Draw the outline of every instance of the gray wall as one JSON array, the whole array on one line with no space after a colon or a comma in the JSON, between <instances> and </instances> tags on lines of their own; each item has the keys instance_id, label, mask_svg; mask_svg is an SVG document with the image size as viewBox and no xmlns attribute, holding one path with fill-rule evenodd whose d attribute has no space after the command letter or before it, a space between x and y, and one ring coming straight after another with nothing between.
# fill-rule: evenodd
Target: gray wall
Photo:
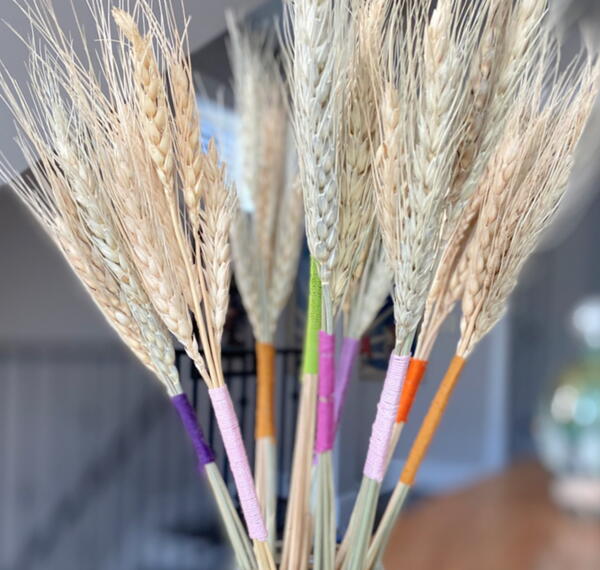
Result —
<instances>
[{"instance_id":1,"label":"gray wall","mask_svg":"<svg viewBox=\"0 0 600 570\"><path fill-rule=\"evenodd\" d=\"M542 391L549 388L564 368L581 354L583 347L571 331L570 316L574 306L586 296L600 293L600 258L597 253L600 242L600 197L595 197L575 228L553 249L539 253L527 266L511 304L511 357L510 366L511 448L514 455L527 454L532 452L531 424L534 411Z\"/></svg>"},{"instance_id":2,"label":"gray wall","mask_svg":"<svg viewBox=\"0 0 600 570\"><path fill-rule=\"evenodd\" d=\"M79 342L105 341L116 337L71 271L63 257L22 203L7 189L3 187L0 191L0 281L0 343L13 342L57 342L73 340Z\"/></svg>"}]
</instances>

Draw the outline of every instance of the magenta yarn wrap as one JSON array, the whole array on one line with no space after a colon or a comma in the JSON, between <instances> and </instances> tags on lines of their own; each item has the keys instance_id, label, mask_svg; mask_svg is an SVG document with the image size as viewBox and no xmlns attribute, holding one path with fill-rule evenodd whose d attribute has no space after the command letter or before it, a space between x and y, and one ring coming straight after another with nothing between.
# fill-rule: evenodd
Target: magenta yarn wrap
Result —
<instances>
[{"instance_id":1,"label":"magenta yarn wrap","mask_svg":"<svg viewBox=\"0 0 600 570\"><path fill-rule=\"evenodd\" d=\"M203 471L206 465L215 461L215 455L205 438L202 430L198 422L197 417L186 394L183 393L170 398L179 415L183 425L194 447L199 464L199 470Z\"/></svg>"},{"instance_id":2,"label":"magenta yarn wrap","mask_svg":"<svg viewBox=\"0 0 600 570\"><path fill-rule=\"evenodd\" d=\"M330 451L333 447L335 435L334 401L333 400L335 384L335 336L320 330L319 335L319 359L317 417L315 452L318 454Z\"/></svg>"},{"instance_id":3,"label":"magenta yarn wrap","mask_svg":"<svg viewBox=\"0 0 600 570\"><path fill-rule=\"evenodd\" d=\"M234 407L227 386L210 389L209 394L220 431L223 442L230 464L249 535L253 539L265 542L267 538L267 531L261 512L251 471Z\"/></svg>"},{"instance_id":4,"label":"magenta yarn wrap","mask_svg":"<svg viewBox=\"0 0 600 570\"><path fill-rule=\"evenodd\" d=\"M360 347L360 340L348 337L344 337L342 344L339 361L336 370L336 375L334 401L335 423L336 431L341 418L341 412L345 401L347 390L354 366Z\"/></svg>"},{"instance_id":5,"label":"magenta yarn wrap","mask_svg":"<svg viewBox=\"0 0 600 570\"><path fill-rule=\"evenodd\" d=\"M372 428L368 451L363 472L366 477L381 483L385 475L389 445L398 410L401 393L406 373L410 360L410 356L399 356L392 354L389 361L388 368L377 408L377 413Z\"/></svg>"}]
</instances>

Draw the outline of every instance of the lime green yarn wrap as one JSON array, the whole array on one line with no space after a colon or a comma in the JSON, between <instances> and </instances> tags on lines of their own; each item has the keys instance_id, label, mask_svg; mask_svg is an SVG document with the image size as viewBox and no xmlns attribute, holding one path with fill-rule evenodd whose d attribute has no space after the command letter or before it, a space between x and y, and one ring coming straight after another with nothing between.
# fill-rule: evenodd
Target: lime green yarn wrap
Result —
<instances>
[{"instance_id":1,"label":"lime green yarn wrap","mask_svg":"<svg viewBox=\"0 0 600 570\"><path fill-rule=\"evenodd\" d=\"M318 358L319 348L318 335L321 325L321 284L316 261L311 257L308 306L304 348L303 371L304 374L318 374Z\"/></svg>"}]
</instances>

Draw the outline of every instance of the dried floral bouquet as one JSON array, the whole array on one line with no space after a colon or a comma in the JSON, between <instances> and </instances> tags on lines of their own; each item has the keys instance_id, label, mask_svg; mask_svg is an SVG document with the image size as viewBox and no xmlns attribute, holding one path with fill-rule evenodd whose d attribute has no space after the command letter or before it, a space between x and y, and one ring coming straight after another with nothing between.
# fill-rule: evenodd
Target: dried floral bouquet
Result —
<instances>
[{"instance_id":1,"label":"dried floral bouquet","mask_svg":"<svg viewBox=\"0 0 600 570\"><path fill-rule=\"evenodd\" d=\"M213 142L203 152L187 43L168 0L113 0L87 0L96 24L95 50L76 49L46 0L33 0L24 10L30 22L29 96L3 72L0 88L19 128L18 142L31 167L31 176L19 176L5 163L2 170L63 253L104 315L128 346L164 385L193 443L213 493L240 569L275 569L277 477L275 455L275 329L293 282L302 240L302 213L312 262L301 392L289 495L279 567L283 569L361 570L377 568L393 527L468 357L504 312L521 269L559 205L573 167L575 151L597 95L600 68L585 49L570 62L561 62L559 45L547 23L546 0L481 0L287 0L283 39L286 82L272 53L272 40L243 31L230 19L234 88L240 124L240 189L252 197L252 212L241 211ZM395 344L374 418L360 487L349 524L339 545L332 452L359 341L391 290L394 308ZM228 301L230 256L257 343L256 488L222 369L220 343ZM463 314L457 351L424 419L380 524L373 528L381 484L423 376L441 324L459 302ZM245 523L244 528L181 386L174 362L174 339L183 346L205 381L232 469ZM339 361L336 365L336 330L343 330Z\"/></svg>"}]
</instances>

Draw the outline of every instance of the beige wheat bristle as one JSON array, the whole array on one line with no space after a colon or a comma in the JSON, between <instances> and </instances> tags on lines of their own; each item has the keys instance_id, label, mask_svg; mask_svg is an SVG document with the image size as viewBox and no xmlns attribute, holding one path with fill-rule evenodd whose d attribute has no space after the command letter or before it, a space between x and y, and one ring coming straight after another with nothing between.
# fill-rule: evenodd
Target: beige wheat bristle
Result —
<instances>
[{"instance_id":1,"label":"beige wheat bristle","mask_svg":"<svg viewBox=\"0 0 600 570\"><path fill-rule=\"evenodd\" d=\"M100 175L96 169L100 162L96 153L102 153L102 148L96 148L93 130L86 130L75 115L70 116L65 101L60 94L61 75L32 54L30 69L31 90L38 113L35 118L27 110L17 88L2 80L4 95L23 133L19 140L26 157L31 161L30 148L35 148L41 160L40 164L31 163L38 189L27 188L30 181L17 177L14 181L14 188L34 212L47 231L60 247L76 273L110 323L133 352L165 385L170 395L177 395L181 390L174 362L173 346L146 295L138 275L132 266L116 230L111 223L110 209L100 193ZM2 167L5 172L9 173L9 167Z\"/></svg>"},{"instance_id":2,"label":"beige wheat bristle","mask_svg":"<svg viewBox=\"0 0 600 570\"><path fill-rule=\"evenodd\" d=\"M488 167L485 196L475 234L462 303L461 339L456 353L466 358L477 343L494 325L504 313L508 296L516 284L518 274L523 264L535 247L538 237L553 215L566 188L576 147L596 97L598 86L598 66L586 55L573 63L560 75L555 70L555 46L551 45L544 55L544 65L541 71L548 69L549 80L541 72L536 88L523 103L521 113L516 114L502 144Z\"/></svg>"},{"instance_id":3,"label":"beige wheat bristle","mask_svg":"<svg viewBox=\"0 0 600 570\"><path fill-rule=\"evenodd\" d=\"M397 352L404 353L410 348L415 331L422 316L426 295L433 277L442 243L442 232L450 203L448 193L453 174L456 152L466 125L463 111L468 102L469 89L455 89L463 83L465 66L471 55L482 21L468 9L463 14L455 2L449 0L438 4L429 21L426 7L410 6L406 22L398 15L389 22L382 20L381 15L389 12L385 2L378 0L370 29L365 33L368 41L376 41L384 49L370 48L373 79L380 95L379 109L381 142L375 158L378 219L388 259L395 276L394 290ZM458 24L458 13L464 17L465 27Z\"/></svg>"},{"instance_id":4,"label":"beige wheat bristle","mask_svg":"<svg viewBox=\"0 0 600 570\"><path fill-rule=\"evenodd\" d=\"M182 395L170 332L182 342L209 388L228 399L221 365L219 344L226 311L229 282L229 227L235 198L225 184L224 170L213 144L205 155L200 150L198 121L188 53L173 25L175 20L169 4L161 1L156 17L155 4L137 0L134 7L135 20L121 9L130 2L116 0L113 13L122 36L114 38L106 5L100 0L91 0L89 4L98 37L98 50L85 51L80 59L48 2L32 0L32 10L26 12L35 37L26 42L32 53L30 72L33 102L27 101L15 83L2 77L4 96L21 126L23 150L32 167L40 192L28 187L29 181L16 180L17 189L57 242L105 315L140 359L156 374L172 397ZM246 570L257 567L250 545L217 469L208 465L209 481L240 564ZM236 482L246 491L245 510L259 512L244 453L232 458L237 442L235 417L215 405L221 421L226 416L231 427L229 448ZM171 99L166 98L166 72L170 74ZM260 567L272 565L268 553ZM264 533L256 521L255 532ZM186 209L180 209L180 193Z\"/></svg>"},{"instance_id":5,"label":"beige wheat bristle","mask_svg":"<svg viewBox=\"0 0 600 570\"><path fill-rule=\"evenodd\" d=\"M254 34L242 29L229 13L228 20L231 39L230 52L234 74L236 105L241 123L238 142L241 168L240 183L251 198L253 209L251 213L237 212L237 223L232 227L232 241L235 273L245 308L249 316L256 339L260 342L272 344L280 314L291 292L300 254L302 234L302 204L295 178L295 154L288 135L288 113L285 87L278 63L273 54L274 47L272 39L268 36Z\"/></svg>"},{"instance_id":6,"label":"beige wheat bristle","mask_svg":"<svg viewBox=\"0 0 600 570\"><path fill-rule=\"evenodd\" d=\"M361 339L377 315L391 291L392 283L392 275L387 262L380 235L376 235L369 249L365 267L359 280L356 284L347 309L348 318L345 324L345 336L354 339Z\"/></svg>"},{"instance_id":7,"label":"beige wheat bristle","mask_svg":"<svg viewBox=\"0 0 600 570\"><path fill-rule=\"evenodd\" d=\"M471 66L469 103L465 108L465 129L460 141L449 200L451 206L446 214L444 248L426 303L423 323L415 354L418 358L427 359L442 324L457 301L459 277L452 275L474 230L481 201L481 190L475 192L484 169L506 126L506 117L514 103L531 85L532 71L537 64L546 41L542 27L542 18L545 12L545 3L519 2L513 7L499 0L491 0L487 5L487 15L477 50Z\"/></svg>"},{"instance_id":8,"label":"beige wheat bristle","mask_svg":"<svg viewBox=\"0 0 600 570\"><path fill-rule=\"evenodd\" d=\"M336 256L331 278L331 293L333 305L337 309L351 286L360 276L368 245L374 216L373 181L371 166L372 147L377 146L376 112L375 91L368 72L368 46L359 41L359 32L365 25L365 12L355 2L351 7L343 37L347 52L344 57L348 62L348 67L340 132L338 164L339 171L338 178L340 196L338 226L338 243Z\"/></svg>"}]
</instances>

